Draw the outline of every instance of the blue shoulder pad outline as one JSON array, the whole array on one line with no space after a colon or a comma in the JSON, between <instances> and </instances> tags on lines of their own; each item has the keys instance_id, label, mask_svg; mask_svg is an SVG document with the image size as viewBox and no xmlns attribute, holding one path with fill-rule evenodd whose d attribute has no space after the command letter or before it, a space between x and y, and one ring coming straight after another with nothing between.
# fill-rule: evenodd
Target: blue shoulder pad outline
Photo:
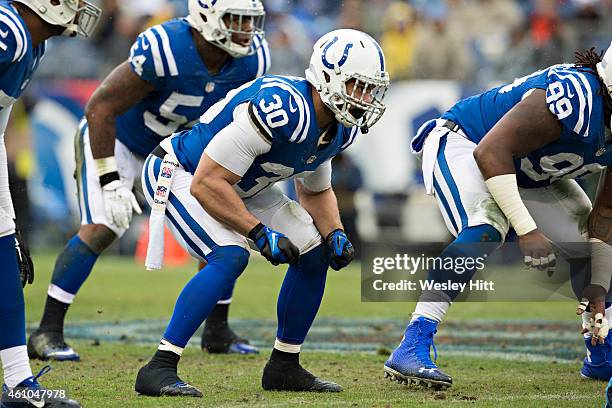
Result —
<instances>
[{"instance_id":1,"label":"blue shoulder pad outline","mask_svg":"<svg viewBox=\"0 0 612 408\"><path fill-rule=\"evenodd\" d=\"M170 44L170 40L168 34L163 25L157 25L148 29L140 34L130 50L129 62L133 70L139 77L148 82L155 84L161 82L167 77L177 77L179 72L175 58Z\"/></svg>"},{"instance_id":2,"label":"blue shoulder pad outline","mask_svg":"<svg viewBox=\"0 0 612 408\"><path fill-rule=\"evenodd\" d=\"M547 77L546 100L549 109L565 129L578 135L581 139L588 140L599 136L601 126L597 125L601 120L603 107L601 101L597 94L599 90L599 84L593 75L568 65L562 65L550 69Z\"/></svg>"},{"instance_id":3,"label":"blue shoulder pad outline","mask_svg":"<svg viewBox=\"0 0 612 408\"><path fill-rule=\"evenodd\" d=\"M0 6L0 65L7 65L22 60L26 54L30 45L27 37L26 29L14 11L10 10L6 7Z\"/></svg>"},{"instance_id":4,"label":"blue shoulder pad outline","mask_svg":"<svg viewBox=\"0 0 612 408\"><path fill-rule=\"evenodd\" d=\"M257 78L267 74L271 65L271 61L269 45L266 39L262 37L256 36L253 39L253 46L257 47L256 52L257 63L256 68L255 78Z\"/></svg>"},{"instance_id":5,"label":"blue shoulder pad outline","mask_svg":"<svg viewBox=\"0 0 612 408\"><path fill-rule=\"evenodd\" d=\"M267 76L262 79L262 84L258 93L250 100L248 112L252 122L263 136L271 143L285 141L296 143L301 143L307 138L311 123L311 117L310 106L306 98L290 83L284 78L276 76Z\"/></svg>"}]
</instances>

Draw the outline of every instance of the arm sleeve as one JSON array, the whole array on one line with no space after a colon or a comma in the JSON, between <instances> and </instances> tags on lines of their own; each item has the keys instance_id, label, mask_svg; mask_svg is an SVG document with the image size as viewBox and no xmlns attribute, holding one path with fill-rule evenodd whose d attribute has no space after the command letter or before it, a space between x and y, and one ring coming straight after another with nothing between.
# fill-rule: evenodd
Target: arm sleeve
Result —
<instances>
[{"instance_id":1,"label":"arm sleeve","mask_svg":"<svg viewBox=\"0 0 612 408\"><path fill-rule=\"evenodd\" d=\"M214 136L203 152L221 166L235 174L242 177L251 166L257 156L267 153L271 148L271 144L260 136L259 132L255 129L248 118L247 109L247 104L243 104L238 107L234 117L234 121Z\"/></svg>"},{"instance_id":2,"label":"arm sleeve","mask_svg":"<svg viewBox=\"0 0 612 408\"><path fill-rule=\"evenodd\" d=\"M321 164L314 172L308 174L302 178L299 179L307 190L314 192L321 192L326 190L331 187L332 166L331 159Z\"/></svg>"}]
</instances>

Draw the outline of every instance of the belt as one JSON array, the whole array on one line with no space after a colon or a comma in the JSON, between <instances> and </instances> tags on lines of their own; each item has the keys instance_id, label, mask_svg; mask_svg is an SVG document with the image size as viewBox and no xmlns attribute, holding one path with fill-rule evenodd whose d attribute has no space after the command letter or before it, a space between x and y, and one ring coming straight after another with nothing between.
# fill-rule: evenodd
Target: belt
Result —
<instances>
[{"instance_id":1,"label":"belt","mask_svg":"<svg viewBox=\"0 0 612 408\"><path fill-rule=\"evenodd\" d=\"M160 145L159 145L150 153L153 155L161 159L165 159L163 158L168 154L164 148Z\"/></svg>"}]
</instances>

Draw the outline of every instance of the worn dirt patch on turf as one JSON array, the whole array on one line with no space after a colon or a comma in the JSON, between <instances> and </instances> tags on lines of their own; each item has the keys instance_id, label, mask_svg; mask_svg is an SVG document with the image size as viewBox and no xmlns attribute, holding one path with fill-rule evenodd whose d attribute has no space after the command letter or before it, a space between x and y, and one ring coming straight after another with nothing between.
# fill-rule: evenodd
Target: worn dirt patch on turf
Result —
<instances>
[{"instance_id":1,"label":"worn dirt patch on turf","mask_svg":"<svg viewBox=\"0 0 612 408\"><path fill-rule=\"evenodd\" d=\"M489 358L522 359L534 361L545 361L574 362L584 355L584 344L575 323L567 322L525 321L518 322L507 321L451 321L442 325L435 339L438 352L443 352L448 355L468 355ZM397 320L347 319L318 319L312 329L305 344L305 349L325 351L357 351L386 353L394 348L400 340L405 328L404 322ZM86 322L68 325L66 329L66 338L71 339L88 339L94 342L112 342L152 344L157 343L168 321L151 320L125 322L91 323ZM273 344L276 327L276 321L248 320L232 320L231 324L234 330L249 339L257 346L266 348ZM191 340L192 346L199 346L200 330Z\"/></svg>"}]
</instances>

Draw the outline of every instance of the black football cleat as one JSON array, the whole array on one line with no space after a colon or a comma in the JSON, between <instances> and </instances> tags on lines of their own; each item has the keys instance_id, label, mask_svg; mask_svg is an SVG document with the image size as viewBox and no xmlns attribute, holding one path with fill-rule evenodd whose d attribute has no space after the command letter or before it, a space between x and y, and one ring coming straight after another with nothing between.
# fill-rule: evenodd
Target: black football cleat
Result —
<instances>
[{"instance_id":1,"label":"black football cleat","mask_svg":"<svg viewBox=\"0 0 612 408\"><path fill-rule=\"evenodd\" d=\"M259 352L258 348L249 344L249 341L239 336L226 324L209 324L204 326L201 342L201 348L213 354L258 354Z\"/></svg>"},{"instance_id":2,"label":"black football cleat","mask_svg":"<svg viewBox=\"0 0 612 408\"><path fill-rule=\"evenodd\" d=\"M78 353L64 341L63 333L59 332L46 332L37 330L31 334L28 340L27 349L29 357L33 359L37 359L45 361L49 360L58 361L79 361L80 357Z\"/></svg>"},{"instance_id":3,"label":"black football cleat","mask_svg":"<svg viewBox=\"0 0 612 408\"><path fill-rule=\"evenodd\" d=\"M344 390L340 385L330 381L322 380L315 376L298 364L294 364L290 365L281 363L274 363L269 360L264 369L262 379L262 386L264 390L273 391L332 392L340 392Z\"/></svg>"},{"instance_id":4,"label":"black football cleat","mask_svg":"<svg viewBox=\"0 0 612 408\"><path fill-rule=\"evenodd\" d=\"M67 398L62 390L47 390L38 383L38 378L52 370L50 366L44 366L36 376L29 377L13 388L9 388L4 384L2 388L2 396L0 402L0 408L81 408L81 405L76 401Z\"/></svg>"},{"instance_id":5,"label":"black football cleat","mask_svg":"<svg viewBox=\"0 0 612 408\"><path fill-rule=\"evenodd\" d=\"M135 391L139 394L151 396L176 396L201 397L204 395L197 388L181 380L178 376L175 368L165 367L161 367L151 368L151 362L139 369L135 385Z\"/></svg>"}]
</instances>

